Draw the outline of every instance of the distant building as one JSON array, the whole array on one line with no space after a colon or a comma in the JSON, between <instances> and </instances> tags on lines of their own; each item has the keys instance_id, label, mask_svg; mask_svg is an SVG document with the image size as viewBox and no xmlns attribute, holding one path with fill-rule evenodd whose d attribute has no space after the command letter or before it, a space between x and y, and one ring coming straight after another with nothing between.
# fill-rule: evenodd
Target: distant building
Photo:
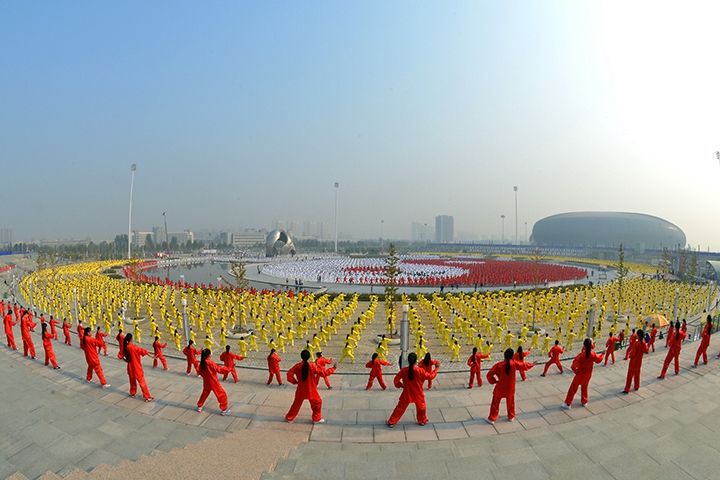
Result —
<instances>
[{"instance_id":1,"label":"distant building","mask_svg":"<svg viewBox=\"0 0 720 480\"><path fill-rule=\"evenodd\" d=\"M537 245L564 247L617 247L622 243L626 249L639 250L684 248L686 244L686 236L679 227L661 218L645 214L620 212L572 212L554 215L540 220L533 227L530 241Z\"/></svg>"},{"instance_id":2,"label":"distant building","mask_svg":"<svg viewBox=\"0 0 720 480\"><path fill-rule=\"evenodd\" d=\"M11 248L13 240L12 235L12 230L8 228L0 228L0 247Z\"/></svg>"},{"instance_id":3,"label":"distant building","mask_svg":"<svg viewBox=\"0 0 720 480\"><path fill-rule=\"evenodd\" d=\"M153 231L132 231L132 245L136 247L144 247L146 243L148 235L152 241L153 237Z\"/></svg>"},{"instance_id":4,"label":"distant building","mask_svg":"<svg viewBox=\"0 0 720 480\"><path fill-rule=\"evenodd\" d=\"M454 240L454 217L447 215L440 215L435 217L435 239L436 243L452 243Z\"/></svg>"},{"instance_id":5,"label":"distant building","mask_svg":"<svg viewBox=\"0 0 720 480\"><path fill-rule=\"evenodd\" d=\"M244 232L232 233L232 239L231 243L234 248L247 248L265 244L267 235L265 232L256 230L245 230Z\"/></svg>"},{"instance_id":6,"label":"distant building","mask_svg":"<svg viewBox=\"0 0 720 480\"><path fill-rule=\"evenodd\" d=\"M414 242L428 242L433 241L434 235L434 231L431 225L421 223L417 222L411 222L411 240Z\"/></svg>"}]
</instances>

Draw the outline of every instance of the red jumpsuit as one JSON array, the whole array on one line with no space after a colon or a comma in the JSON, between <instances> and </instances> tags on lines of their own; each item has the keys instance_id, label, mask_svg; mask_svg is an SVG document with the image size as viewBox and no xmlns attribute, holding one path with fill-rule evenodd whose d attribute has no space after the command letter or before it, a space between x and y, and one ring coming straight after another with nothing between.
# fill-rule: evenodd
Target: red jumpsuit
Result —
<instances>
[{"instance_id":1,"label":"red jumpsuit","mask_svg":"<svg viewBox=\"0 0 720 480\"><path fill-rule=\"evenodd\" d=\"M671 323L668 328L667 334L666 337L666 345L665 343L666 349L669 345L669 341L674 331L674 324Z\"/></svg>"},{"instance_id":2,"label":"red jumpsuit","mask_svg":"<svg viewBox=\"0 0 720 480\"><path fill-rule=\"evenodd\" d=\"M301 361L294 365L286 374L287 381L297 386L293 402L285 417L286 421L291 422L296 418L302 405L305 400L309 401L312 412L312 422L319 422L322 418L322 400L318 392L317 387L320 377L326 374L326 371L320 366L312 362L308 362L309 370L307 378L303 381L302 376L302 367L304 362Z\"/></svg>"},{"instance_id":3,"label":"red jumpsuit","mask_svg":"<svg viewBox=\"0 0 720 480\"><path fill-rule=\"evenodd\" d=\"M592 351L588 357L583 349L575 358L572 363L571 369L575 374L566 396L565 401L565 405L571 405L579 386L581 390L581 401L582 405L586 405L588 401L588 388L592 375L594 364L603 362L603 356Z\"/></svg>"},{"instance_id":4,"label":"red jumpsuit","mask_svg":"<svg viewBox=\"0 0 720 480\"><path fill-rule=\"evenodd\" d=\"M707 350L709 346L712 326L711 324L706 324L702 332L701 336L701 340L697 350L695 358L694 365L697 366L700 358L702 356L704 365L708 363Z\"/></svg>"},{"instance_id":5,"label":"red jumpsuit","mask_svg":"<svg viewBox=\"0 0 720 480\"><path fill-rule=\"evenodd\" d=\"M203 389L197 404L198 409L202 408L211 391L214 393L218 401L220 409L223 411L227 410L228 406L228 400L227 395L220 383L217 376L219 372L224 374L228 372L226 367L217 365L217 364L208 358L205 362L205 369L200 369L199 372L203 379Z\"/></svg>"},{"instance_id":6,"label":"red jumpsuit","mask_svg":"<svg viewBox=\"0 0 720 480\"><path fill-rule=\"evenodd\" d=\"M92 380L93 372L95 372L102 386L106 385L106 381L97 351L97 347L96 340L90 335L89 335L81 340L81 347L84 351L87 364L86 380L89 382Z\"/></svg>"},{"instance_id":7,"label":"red jumpsuit","mask_svg":"<svg viewBox=\"0 0 720 480\"><path fill-rule=\"evenodd\" d=\"M544 370L542 375L545 376L551 365L556 365L560 371L560 373L563 373L563 368L560 359L560 357L564 352L563 348L559 345L554 345L548 353L550 359L545 365Z\"/></svg>"},{"instance_id":8,"label":"red jumpsuit","mask_svg":"<svg viewBox=\"0 0 720 480\"><path fill-rule=\"evenodd\" d=\"M186 357L187 363L186 374L190 375L193 366L194 367L198 375L201 375L199 368L199 363L196 356L202 352L189 345L183 349L183 353Z\"/></svg>"},{"instance_id":9,"label":"red jumpsuit","mask_svg":"<svg viewBox=\"0 0 720 480\"><path fill-rule=\"evenodd\" d=\"M669 349L665 359L661 373L659 378L664 378L670 364L674 359L674 371L677 376L679 373L679 357L681 350L682 343L686 337L686 333L681 330L674 333L673 338L669 339Z\"/></svg>"},{"instance_id":10,"label":"red jumpsuit","mask_svg":"<svg viewBox=\"0 0 720 480\"><path fill-rule=\"evenodd\" d=\"M104 351L104 355L107 356L107 345L105 341L105 336L106 338L107 334L98 330L95 337L97 341L97 345L98 353L98 355L102 349Z\"/></svg>"},{"instance_id":11,"label":"red jumpsuit","mask_svg":"<svg viewBox=\"0 0 720 480\"><path fill-rule=\"evenodd\" d=\"M387 388L382 374L382 366L390 366L391 363L378 357L374 360L371 360L366 364L366 368L371 368L367 385L366 390L371 389L375 379L377 379L380 386L384 391Z\"/></svg>"},{"instance_id":12,"label":"red jumpsuit","mask_svg":"<svg viewBox=\"0 0 720 480\"><path fill-rule=\"evenodd\" d=\"M316 359L315 363L324 370L324 374L318 377L318 384L320 377L322 377L327 388L332 388L328 379L331 374L335 372L336 368L327 368L327 366L333 361L329 358L325 357L321 357Z\"/></svg>"},{"instance_id":13,"label":"red jumpsuit","mask_svg":"<svg viewBox=\"0 0 720 480\"><path fill-rule=\"evenodd\" d=\"M629 339L629 345L625 355L624 359L627 360L630 349L638 339L637 335L636 333L632 333Z\"/></svg>"},{"instance_id":14,"label":"red jumpsuit","mask_svg":"<svg viewBox=\"0 0 720 480\"><path fill-rule=\"evenodd\" d=\"M638 390L640 386L640 373L644 354L649 352L649 345L643 341L637 340L629 349L628 356L630 360L628 366L626 381L624 392L629 394L631 383L634 383L634 389Z\"/></svg>"},{"instance_id":15,"label":"red jumpsuit","mask_svg":"<svg viewBox=\"0 0 720 480\"><path fill-rule=\"evenodd\" d=\"M417 424L424 425L428 422L424 392L422 387L425 380L431 380L435 378L437 374L437 368L428 372L425 368L416 365L412 367L413 369L413 379L409 378L409 367L404 367L398 372L394 378L394 387L403 389L397 405L393 411L388 421L388 425L395 425L401 418L410 403L415 403Z\"/></svg>"},{"instance_id":16,"label":"red jumpsuit","mask_svg":"<svg viewBox=\"0 0 720 480\"><path fill-rule=\"evenodd\" d=\"M49 363L52 364L53 368L57 369L58 367L55 354L53 349L52 342L53 337L52 333L46 332L42 334L42 339L45 355L45 360L44 364L47 366Z\"/></svg>"},{"instance_id":17,"label":"red jumpsuit","mask_svg":"<svg viewBox=\"0 0 720 480\"><path fill-rule=\"evenodd\" d=\"M37 324L32 322L31 313L26 313L21 320L21 334L23 345L24 356L28 356L28 352L33 359L35 358L35 347L33 341L29 332L33 331Z\"/></svg>"},{"instance_id":18,"label":"red jumpsuit","mask_svg":"<svg viewBox=\"0 0 720 480\"><path fill-rule=\"evenodd\" d=\"M650 333L650 338L649 343L651 348L654 353L655 351L655 342L657 334L657 328L653 327Z\"/></svg>"},{"instance_id":19,"label":"red jumpsuit","mask_svg":"<svg viewBox=\"0 0 720 480\"><path fill-rule=\"evenodd\" d=\"M609 357L613 358L612 359L612 363L614 366L615 360L615 346L616 342L620 342L618 338L614 336L608 338L605 345L606 348L605 353L605 360L604 365L607 365Z\"/></svg>"},{"instance_id":20,"label":"red jumpsuit","mask_svg":"<svg viewBox=\"0 0 720 480\"><path fill-rule=\"evenodd\" d=\"M153 368L157 368L158 361L160 361L162 365L164 370L168 370L167 362L165 356L164 358L163 349L167 347L167 344L160 343L158 340L153 342L154 355L153 364Z\"/></svg>"},{"instance_id":21,"label":"red jumpsuit","mask_svg":"<svg viewBox=\"0 0 720 480\"><path fill-rule=\"evenodd\" d=\"M281 359L277 353L273 352L267 359L269 374L267 385L271 384L274 377L277 378L278 384L282 385L281 375L280 370L280 365Z\"/></svg>"},{"instance_id":22,"label":"red jumpsuit","mask_svg":"<svg viewBox=\"0 0 720 480\"><path fill-rule=\"evenodd\" d=\"M82 341L84 336L84 327L79 323L77 326L77 331L79 339L80 345L82 345ZM122 343L122 341L119 342ZM121 358L123 357L118 357Z\"/></svg>"},{"instance_id":23,"label":"red jumpsuit","mask_svg":"<svg viewBox=\"0 0 720 480\"><path fill-rule=\"evenodd\" d=\"M141 361L141 357L150 354L147 350L132 343L128 343L125 348L125 355L129 360L127 363L127 373L129 378L130 388L129 394L134 397L136 395L138 383L139 384L145 400L150 400L153 398L150 393L144 378L144 372Z\"/></svg>"},{"instance_id":24,"label":"red jumpsuit","mask_svg":"<svg viewBox=\"0 0 720 480\"><path fill-rule=\"evenodd\" d=\"M118 359L123 359L124 357L124 334L121 330L116 336L115 338L118 343L119 350L117 356Z\"/></svg>"},{"instance_id":25,"label":"red jumpsuit","mask_svg":"<svg viewBox=\"0 0 720 480\"><path fill-rule=\"evenodd\" d=\"M516 352L513 358L515 360L523 363L525 358L530 355L531 351L524 351L523 354L522 358L520 358L519 354ZM518 370L519 373L522 380L525 381L526 379L526 371L521 369L522 370Z\"/></svg>"},{"instance_id":26,"label":"red jumpsuit","mask_svg":"<svg viewBox=\"0 0 720 480\"><path fill-rule=\"evenodd\" d=\"M58 323L58 321L54 318L52 318L49 323L50 328L53 341L58 339L58 335L56 327L57 327Z\"/></svg>"},{"instance_id":27,"label":"red jumpsuit","mask_svg":"<svg viewBox=\"0 0 720 480\"><path fill-rule=\"evenodd\" d=\"M241 361L246 358L242 356L231 352L224 352L220 355L220 359L224 364L228 371L224 373L223 380L227 380L228 374L232 375L234 383L238 383L238 376L235 367L235 360Z\"/></svg>"},{"instance_id":28,"label":"red jumpsuit","mask_svg":"<svg viewBox=\"0 0 720 480\"><path fill-rule=\"evenodd\" d=\"M426 373L430 373L438 369L440 365L440 361L436 360L431 360L429 364L430 365L426 365L424 361L420 360L417 364L419 367L423 369ZM432 378L428 378L428 383L427 388L432 390L432 380L436 377L434 376L430 377Z\"/></svg>"},{"instance_id":29,"label":"red jumpsuit","mask_svg":"<svg viewBox=\"0 0 720 480\"><path fill-rule=\"evenodd\" d=\"M7 340L8 347L14 350L18 350L17 349L15 342L13 328L17 323L13 321L11 313L9 311L4 317L4 328Z\"/></svg>"},{"instance_id":30,"label":"red jumpsuit","mask_svg":"<svg viewBox=\"0 0 720 480\"><path fill-rule=\"evenodd\" d=\"M515 419L515 399L516 371L532 368L532 364L514 360L510 360L510 371L506 372L507 361L503 360L493 365L486 375L488 382L494 385L493 394L488 420L492 422L498 419L500 402L502 398L506 399L507 412L509 421Z\"/></svg>"},{"instance_id":31,"label":"red jumpsuit","mask_svg":"<svg viewBox=\"0 0 720 480\"><path fill-rule=\"evenodd\" d=\"M467 365L470 366L470 372L469 387L467 388L472 388L475 380L477 380L477 384L480 388L482 386L482 382L481 369L483 359L489 358L489 355L478 352L476 354L472 355L468 358Z\"/></svg>"},{"instance_id":32,"label":"red jumpsuit","mask_svg":"<svg viewBox=\"0 0 720 480\"><path fill-rule=\"evenodd\" d=\"M71 324L66 322L67 321L63 321L62 327L64 336L64 343L67 345L71 345L71 341L70 332Z\"/></svg>"}]
</instances>

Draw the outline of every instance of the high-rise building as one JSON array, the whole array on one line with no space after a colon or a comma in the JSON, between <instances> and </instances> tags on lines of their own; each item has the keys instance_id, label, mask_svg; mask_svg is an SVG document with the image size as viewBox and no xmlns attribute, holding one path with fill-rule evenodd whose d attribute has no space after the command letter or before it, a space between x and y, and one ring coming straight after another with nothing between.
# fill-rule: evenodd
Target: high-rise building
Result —
<instances>
[{"instance_id":1,"label":"high-rise building","mask_svg":"<svg viewBox=\"0 0 720 480\"><path fill-rule=\"evenodd\" d=\"M440 215L435 217L435 241L438 243L452 243L454 240L454 217L447 215Z\"/></svg>"},{"instance_id":2,"label":"high-rise building","mask_svg":"<svg viewBox=\"0 0 720 480\"><path fill-rule=\"evenodd\" d=\"M411 240L414 242L427 242L432 241L434 235L434 231L431 225L428 225L427 223L413 222L411 224Z\"/></svg>"}]
</instances>

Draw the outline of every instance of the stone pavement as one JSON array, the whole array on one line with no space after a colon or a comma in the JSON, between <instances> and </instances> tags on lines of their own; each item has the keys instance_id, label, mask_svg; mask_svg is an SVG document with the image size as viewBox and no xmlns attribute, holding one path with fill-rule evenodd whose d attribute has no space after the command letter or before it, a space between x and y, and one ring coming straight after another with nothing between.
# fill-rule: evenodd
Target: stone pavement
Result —
<instances>
[{"instance_id":1,"label":"stone pavement","mask_svg":"<svg viewBox=\"0 0 720 480\"><path fill-rule=\"evenodd\" d=\"M434 479L439 478L468 479L625 479L634 480L646 478L675 480L720 478L720 445L717 440L720 430L720 373L716 364L703 370L703 376L683 374L669 386L652 383L630 396L596 400L592 396L589 409L577 407L566 413L558 408L560 398L542 414L522 413L516 423L498 422L495 428L481 420L461 422L469 439L454 428L445 429L442 424L434 424L435 432L454 432L447 440L401 443L391 430L375 429L374 443L326 442L310 442L302 445L279 462L275 470L262 476L265 480L330 478L343 479ZM404 433L431 430L407 425ZM509 433L496 435L498 429Z\"/></svg>"},{"instance_id":2,"label":"stone pavement","mask_svg":"<svg viewBox=\"0 0 720 480\"><path fill-rule=\"evenodd\" d=\"M470 390L465 388L466 374L441 374L427 395L429 424L421 428L414 423L412 406L396 429L388 429L384 423L400 394L396 389L364 391L366 376L331 376L335 388L329 392L321 385L326 425L311 425L307 405L294 425L282 420L294 394L293 386L265 386L266 372L240 368L240 384L225 383L233 412L228 418L218 415L217 404L212 396L202 414L194 411L202 380L184 375L184 363L170 358L170 373L151 369L145 361L147 382L157 401L150 403L128 397L125 364L114 357L117 347L111 347L109 357L100 357L112 388L105 390L84 381L85 362L80 348L54 344L62 370L55 371L4 347L0 348L0 377L2 384L16 387L3 389L4 404L12 407L0 414L0 477L17 470L32 479L49 470L62 475L77 469L85 472L101 466L174 449L216 449L208 447L192 447L194 442L218 437L219 447L229 438L249 440L253 455L269 453L256 439L262 433L268 442L283 442L263 464L266 470L290 448L307 439L311 441L294 452L267 478L281 478L285 474L332 478L408 477L414 475L460 474L462 469L480 465L478 458L484 458L486 478L502 477L507 472L525 472L532 478L561 478L558 468L566 475L583 464L597 478L622 478L627 469L613 472L611 459L629 468L631 457L623 456L631 446L647 448L638 464L653 471L661 459L652 454L656 449L675 459L664 444L680 445L671 434L698 430L697 439L683 446L703 444L715 427L713 414L719 408L714 399L720 379L715 358L710 365L694 369L683 368L680 376L656 380L665 351L664 346L646 358L643 370L643 386L638 392L620 396L627 364L619 358L616 366L597 366L591 387L589 407L565 411L558 408L572 377L552 371L544 378L539 377L541 365L530 371L529 380L518 384L516 423L500 419L493 427L484 421L489 409L491 390L488 385ZM416 450L431 449L436 457L413 456L413 468L403 460ZM683 367L687 367L697 343L684 346ZM154 455L137 463L119 465L119 472L152 462ZM166 465L162 455L183 455L175 452L157 456L157 466ZM334 452L331 463L322 452ZM113 469L102 466L103 478ZM704 448L701 458L712 458ZM391 367L385 378L391 384ZM682 463L690 452L675 460ZM668 467L660 472L676 472Z\"/></svg>"}]
</instances>

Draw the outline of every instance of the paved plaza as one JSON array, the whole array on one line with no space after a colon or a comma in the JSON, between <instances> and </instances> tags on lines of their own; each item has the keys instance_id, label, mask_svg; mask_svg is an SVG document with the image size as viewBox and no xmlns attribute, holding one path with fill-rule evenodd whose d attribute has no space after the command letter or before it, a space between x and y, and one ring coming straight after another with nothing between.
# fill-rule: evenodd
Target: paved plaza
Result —
<instances>
[{"instance_id":1,"label":"paved plaza","mask_svg":"<svg viewBox=\"0 0 720 480\"><path fill-rule=\"evenodd\" d=\"M126 478L164 472L182 478L226 474L239 478L388 478L435 478L452 474L456 478L578 478L711 478L720 462L714 439L720 428L718 360L697 369L682 368L681 375L656 380L665 351L664 347L647 357L643 369L643 387L636 393L621 395L627 363L619 359L615 366L596 367L590 392L590 407L563 411L559 407L572 375L554 372L541 379L539 366L530 371L529 381L517 384L518 421L511 423L502 418L493 426L485 422L492 392L489 386L467 390L465 374L441 374L427 395L429 424L421 428L414 423L411 409L395 429L388 429L384 423L400 394L396 389L364 391L366 376L332 376L333 391L321 386L325 425L311 425L307 404L294 424L285 423L283 417L294 394L292 385L266 387L266 372L240 368L240 384L225 383L233 414L224 418L211 398L203 414L194 411L202 380L184 375L184 362L171 358L169 373L146 367L146 379L156 400L150 404L128 396L125 364L114 356L117 347L111 345L109 357L101 357L111 388L105 390L84 381L85 361L79 348L56 344L56 352L63 369L55 371L5 348L0 349L0 378L5 388L3 394L5 408L0 414L0 477L19 472L12 478L57 478ZM688 367L695 343L684 346L683 367Z\"/></svg>"}]
</instances>

